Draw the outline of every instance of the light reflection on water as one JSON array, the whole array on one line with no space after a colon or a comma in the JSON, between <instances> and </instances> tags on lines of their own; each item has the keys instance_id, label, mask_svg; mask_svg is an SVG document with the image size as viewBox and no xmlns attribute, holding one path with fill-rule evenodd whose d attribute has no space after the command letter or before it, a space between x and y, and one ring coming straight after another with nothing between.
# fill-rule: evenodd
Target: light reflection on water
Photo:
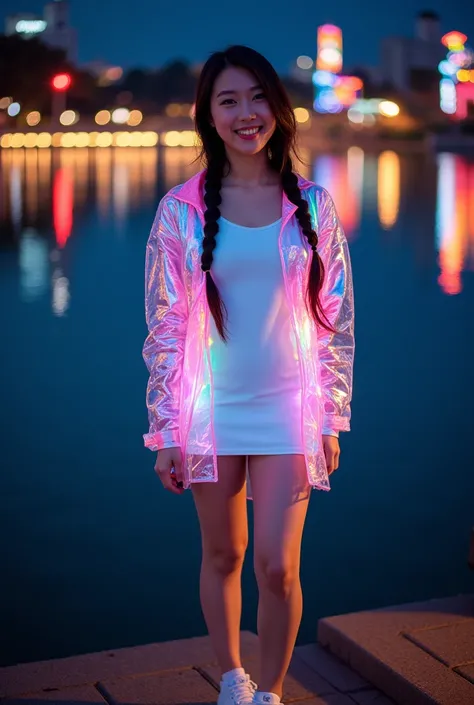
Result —
<instances>
[{"instance_id":1,"label":"light reflection on water","mask_svg":"<svg viewBox=\"0 0 474 705\"><path fill-rule=\"evenodd\" d=\"M195 153L193 149L118 148L98 149L0 150L0 224L18 240L21 296L25 302L44 295L50 286L53 313L61 316L67 311L70 295L67 278L63 275L61 265L62 255L80 215L94 210L100 222L109 224L120 238L132 211L154 206L164 192L193 175L200 167L192 163ZM389 233L396 228L402 201L410 200L409 180L404 173L411 168L409 162L390 149L377 155L365 154L360 147L350 147L345 154L319 154L312 158L307 149L301 149L300 173L326 187L334 198L342 224L350 242L361 235L361 217L364 207L369 213L375 209L380 229ZM431 167L437 170L437 189L435 194L425 193L428 201L432 196L436 222L432 248L438 253L439 274L438 283L444 293L454 295L462 292L462 271L474 269L474 164L459 156L445 153L439 155ZM42 234L50 222L56 242L46 244Z\"/></svg>"}]
</instances>

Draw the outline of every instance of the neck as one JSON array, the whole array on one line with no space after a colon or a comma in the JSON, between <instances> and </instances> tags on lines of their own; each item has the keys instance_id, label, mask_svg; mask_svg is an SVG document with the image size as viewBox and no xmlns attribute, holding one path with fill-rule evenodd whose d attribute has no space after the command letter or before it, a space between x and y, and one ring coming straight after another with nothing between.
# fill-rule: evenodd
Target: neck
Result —
<instances>
[{"instance_id":1,"label":"neck","mask_svg":"<svg viewBox=\"0 0 474 705\"><path fill-rule=\"evenodd\" d=\"M279 180L279 176L269 166L266 150L262 150L259 154L253 155L245 155L228 152L228 158L231 166L231 170L229 175L223 179L223 184L230 186L234 186L244 188L254 188L260 186L277 183Z\"/></svg>"}]
</instances>

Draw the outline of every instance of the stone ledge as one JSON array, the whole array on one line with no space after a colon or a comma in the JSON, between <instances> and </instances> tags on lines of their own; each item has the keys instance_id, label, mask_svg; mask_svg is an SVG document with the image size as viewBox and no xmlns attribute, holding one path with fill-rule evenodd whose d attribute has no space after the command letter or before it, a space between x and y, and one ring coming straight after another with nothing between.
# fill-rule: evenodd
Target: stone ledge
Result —
<instances>
[{"instance_id":1,"label":"stone ledge","mask_svg":"<svg viewBox=\"0 0 474 705\"><path fill-rule=\"evenodd\" d=\"M467 625L474 617L474 596L465 595L452 598L434 600L321 619L318 626L318 641L394 700L402 705L472 705L474 701L474 690L472 682L450 668L403 636L417 631L449 626L451 639L455 639L456 624L463 629L469 629ZM468 653L464 644L462 653Z\"/></svg>"}]
</instances>

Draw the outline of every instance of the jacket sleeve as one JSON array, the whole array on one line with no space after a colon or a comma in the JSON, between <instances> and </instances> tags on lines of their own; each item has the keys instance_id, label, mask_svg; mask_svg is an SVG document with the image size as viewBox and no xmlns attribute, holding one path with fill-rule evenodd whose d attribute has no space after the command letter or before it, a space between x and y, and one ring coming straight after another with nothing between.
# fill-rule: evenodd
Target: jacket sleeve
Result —
<instances>
[{"instance_id":1,"label":"jacket sleeve","mask_svg":"<svg viewBox=\"0 0 474 705\"><path fill-rule=\"evenodd\" d=\"M347 240L338 217L333 200L327 191L322 189L318 197L318 235L319 239L318 250L325 266L325 277L321 294L321 303L328 319L337 332L332 333L318 326L318 351L324 406L322 434L327 435L338 435L338 431L349 431L350 427L354 350L355 346L354 331L354 300L351 263Z\"/></svg>"},{"instance_id":2,"label":"jacket sleeve","mask_svg":"<svg viewBox=\"0 0 474 705\"><path fill-rule=\"evenodd\" d=\"M180 445L179 422L181 381L188 314L188 306L183 274L184 262L184 249L178 225L177 202L168 194L160 202L146 247L145 266L145 314L148 332L143 349L143 357L149 373L146 395L149 425L149 432L143 436L146 447L153 450Z\"/></svg>"}]
</instances>

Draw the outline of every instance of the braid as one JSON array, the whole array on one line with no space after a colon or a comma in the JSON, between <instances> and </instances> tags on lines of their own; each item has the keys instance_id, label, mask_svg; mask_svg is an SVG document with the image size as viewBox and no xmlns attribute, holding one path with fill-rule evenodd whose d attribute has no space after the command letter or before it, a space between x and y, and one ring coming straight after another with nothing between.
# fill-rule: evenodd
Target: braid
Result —
<instances>
[{"instance_id":1,"label":"braid","mask_svg":"<svg viewBox=\"0 0 474 705\"><path fill-rule=\"evenodd\" d=\"M220 211L219 207L222 201L220 192L223 172L223 165L220 160L209 164L206 172L204 201L206 206L203 244L202 246L201 267L206 276L206 295L210 311L214 319L217 329L223 341L227 342L227 310L210 272L213 260L213 253L216 246L216 236L219 230L218 221L220 217Z\"/></svg>"},{"instance_id":2,"label":"braid","mask_svg":"<svg viewBox=\"0 0 474 705\"><path fill-rule=\"evenodd\" d=\"M308 306L315 321L325 329L335 332L328 319L321 305L319 298L325 275L324 264L317 251L318 236L312 225L307 201L302 197L297 176L293 171L291 158L288 158L281 173L281 180L282 186L289 200L297 206L296 216L301 229L307 240L312 250L312 257L308 280L306 296Z\"/></svg>"}]
</instances>

